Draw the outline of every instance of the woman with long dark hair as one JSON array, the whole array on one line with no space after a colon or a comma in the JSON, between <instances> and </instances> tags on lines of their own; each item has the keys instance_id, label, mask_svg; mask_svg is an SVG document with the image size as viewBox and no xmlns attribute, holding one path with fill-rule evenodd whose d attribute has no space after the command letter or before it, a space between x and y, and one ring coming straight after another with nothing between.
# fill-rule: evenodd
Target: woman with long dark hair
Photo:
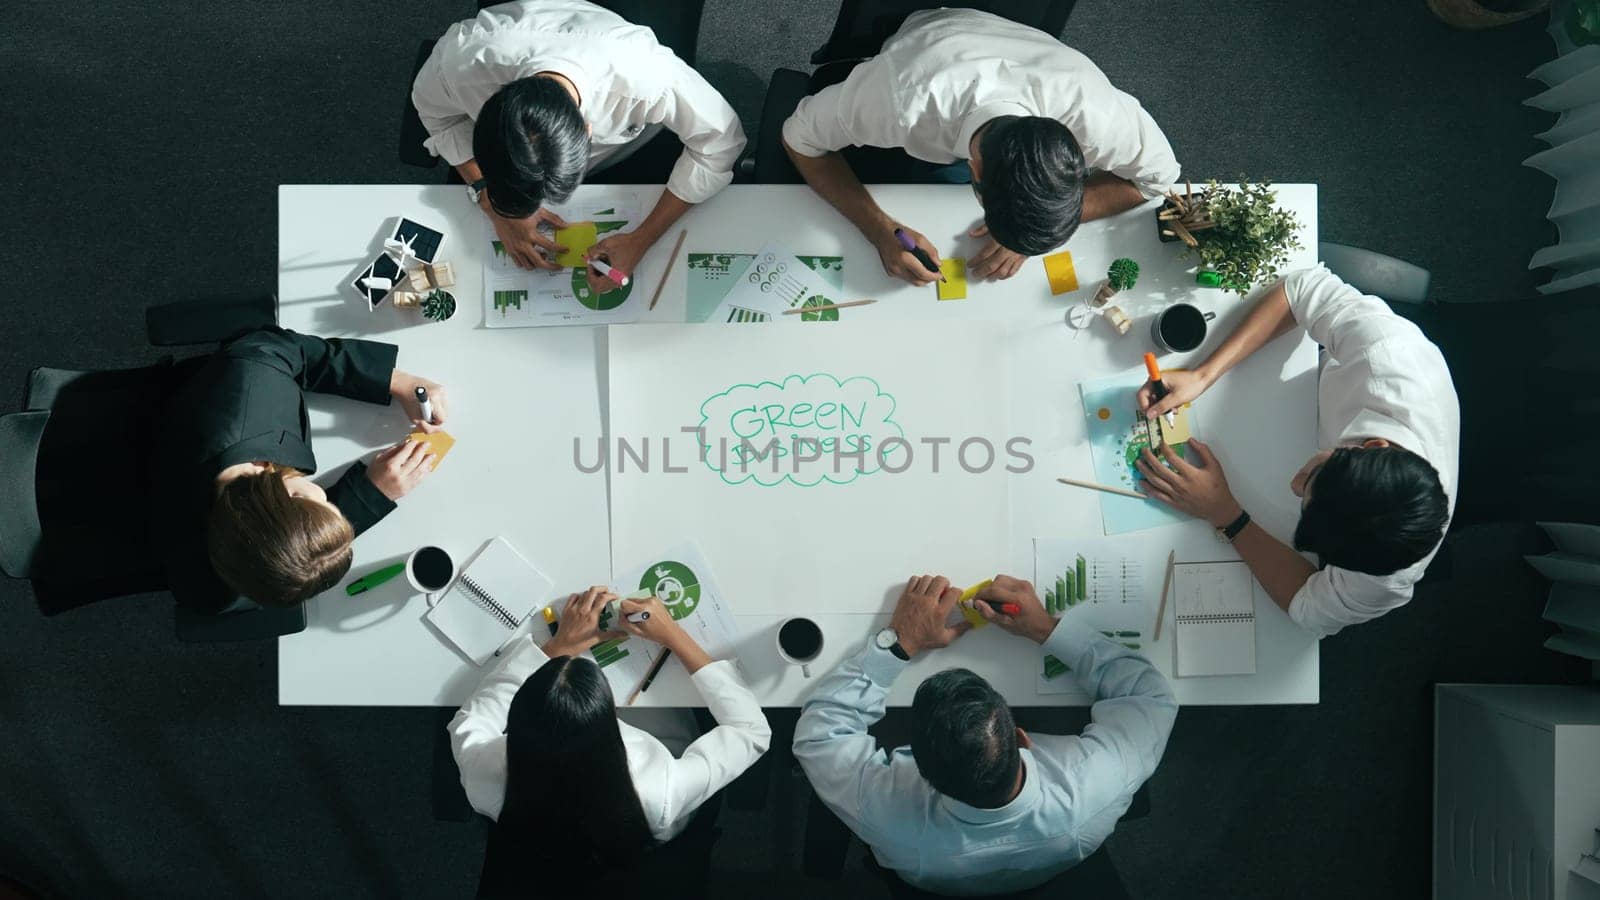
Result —
<instances>
[{"instance_id":1,"label":"woman with long dark hair","mask_svg":"<svg viewBox=\"0 0 1600 900\"><path fill-rule=\"evenodd\" d=\"M600 610L618 597L599 586L569 598L557 632L541 649L530 636L516 642L449 724L453 749L467 796L476 810L496 821L482 885L489 896L550 895L548 876L558 870L592 884L608 878L626 879L652 847L683 833L697 809L758 759L770 742L770 729L758 702L730 661L714 661L672 618L659 599L622 600L618 623L629 636L661 643L684 666L718 724L676 756L658 737L618 719L609 683L586 651L598 642L622 635L599 631ZM547 854L564 862L543 874L525 863ZM651 613L643 623L627 621L636 612ZM582 869L565 867L576 860Z\"/></svg>"}]
</instances>

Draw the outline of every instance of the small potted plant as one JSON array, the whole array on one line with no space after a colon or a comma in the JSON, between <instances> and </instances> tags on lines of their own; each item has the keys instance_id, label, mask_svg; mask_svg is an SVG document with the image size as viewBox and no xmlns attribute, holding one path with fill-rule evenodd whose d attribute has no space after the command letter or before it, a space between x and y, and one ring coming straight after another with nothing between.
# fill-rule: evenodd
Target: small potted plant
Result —
<instances>
[{"instance_id":1,"label":"small potted plant","mask_svg":"<svg viewBox=\"0 0 1600 900\"><path fill-rule=\"evenodd\" d=\"M1288 251L1302 247L1297 235L1301 224L1293 213L1276 206L1276 194L1267 182L1253 184L1242 178L1238 188L1225 188L1212 179L1198 195L1188 185L1183 195L1171 191L1157 214L1158 234L1163 242L1182 241L1188 248L1188 254L1198 255L1205 268L1215 272L1222 286L1243 296L1255 285L1275 278L1280 267L1288 263Z\"/></svg>"},{"instance_id":2,"label":"small potted plant","mask_svg":"<svg viewBox=\"0 0 1600 900\"><path fill-rule=\"evenodd\" d=\"M1130 258L1118 258L1111 263L1108 269L1106 280L1100 286L1091 301L1091 306L1099 308L1118 292L1132 288L1136 283L1139 273L1138 263Z\"/></svg>"},{"instance_id":3,"label":"small potted plant","mask_svg":"<svg viewBox=\"0 0 1600 900\"><path fill-rule=\"evenodd\" d=\"M434 290L421 300L421 311L426 318L433 321L445 321L452 317L456 311L457 305L455 298L449 292L442 290Z\"/></svg>"}]
</instances>

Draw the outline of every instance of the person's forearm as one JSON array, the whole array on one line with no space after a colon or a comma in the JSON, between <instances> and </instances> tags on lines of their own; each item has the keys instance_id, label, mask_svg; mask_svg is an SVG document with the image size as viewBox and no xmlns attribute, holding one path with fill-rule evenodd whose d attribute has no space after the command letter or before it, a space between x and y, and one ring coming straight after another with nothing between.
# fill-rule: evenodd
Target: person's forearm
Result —
<instances>
[{"instance_id":1,"label":"person's forearm","mask_svg":"<svg viewBox=\"0 0 1600 900\"><path fill-rule=\"evenodd\" d=\"M1273 339L1291 330L1296 324L1288 303L1284 288L1281 282L1267 293L1248 314L1245 319L1196 370L1209 385Z\"/></svg>"},{"instance_id":2,"label":"person's forearm","mask_svg":"<svg viewBox=\"0 0 1600 900\"><path fill-rule=\"evenodd\" d=\"M703 648L690 636L680 628L675 635L663 644L677 658L691 676L713 661Z\"/></svg>"},{"instance_id":3,"label":"person's forearm","mask_svg":"<svg viewBox=\"0 0 1600 900\"><path fill-rule=\"evenodd\" d=\"M1089 177L1086 182L1082 207L1081 221L1089 221L1113 215L1141 205L1146 199L1136 186L1121 177L1108 172L1099 172Z\"/></svg>"},{"instance_id":4,"label":"person's forearm","mask_svg":"<svg viewBox=\"0 0 1600 900\"><path fill-rule=\"evenodd\" d=\"M664 189L658 201L643 221L634 229L634 233L646 241L646 248L654 245L667 230L692 208L693 204L683 200L677 196L669 189Z\"/></svg>"},{"instance_id":5,"label":"person's forearm","mask_svg":"<svg viewBox=\"0 0 1600 900\"><path fill-rule=\"evenodd\" d=\"M1315 567L1291 548L1275 538L1259 525L1252 521L1235 538L1233 546L1275 603L1287 613L1292 599L1298 591L1315 572Z\"/></svg>"},{"instance_id":6,"label":"person's forearm","mask_svg":"<svg viewBox=\"0 0 1600 900\"><path fill-rule=\"evenodd\" d=\"M836 152L828 152L819 157L807 157L795 151L785 143L784 148L809 186L858 228L869 241L875 241L880 234L893 228L895 223L876 203L841 155Z\"/></svg>"}]
</instances>

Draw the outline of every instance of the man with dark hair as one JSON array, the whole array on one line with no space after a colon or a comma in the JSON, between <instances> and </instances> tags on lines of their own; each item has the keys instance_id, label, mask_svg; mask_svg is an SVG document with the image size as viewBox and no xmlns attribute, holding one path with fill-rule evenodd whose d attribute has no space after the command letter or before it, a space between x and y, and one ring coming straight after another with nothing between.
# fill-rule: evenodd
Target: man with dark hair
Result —
<instances>
[{"instance_id":1,"label":"man with dark hair","mask_svg":"<svg viewBox=\"0 0 1600 900\"><path fill-rule=\"evenodd\" d=\"M649 29L631 25L616 14L585 0L523 0L491 7L445 31L415 79L411 98L429 135L426 148L456 168L473 199L488 216L512 260L522 268L560 269L551 257L564 249L539 227L564 227L568 224L546 207L566 201L587 173L620 162L665 129L677 136L684 148L654 209L633 230L614 234L597 243L590 253L629 273L659 237L693 205L705 201L726 186L746 141L737 116L726 101L702 76L659 43ZM602 293L617 286L590 270L590 287Z\"/></svg>"},{"instance_id":2,"label":"man with dark hair","mask_svg":"<svg viewBox=\"0 0 1600 900\"><path fill-rule=\"evenodd\" d=\"M911 746L890 751L879 748L867 729L881 718L893 683L915 655L948 645L972 627L947 624L961 595L944 577L912 577L898 602L890 624L819 683L797 722L793 750L819 798L870 846L877 861L904 881L925 890L956 895L1005 893L1035 887L1083 861L1104 842L1162 755L1179 707L1166 680L1150 662L1069 615L1058 622L1046 613L1031 583L1001 575L977 595L974 610L1006 631L1042 645L1043 651L1068 665L1084 692L1093 698L1092 722L1080 736L1033 735L1016 726L1006 701L981 677L965 669L948 669L923 681L913 697ZM994 611L1003 604L1017 604L1014 616Z\"/></svg>"},{"instance_id":3,"label":"man with dark hair","mask_svg":"<svg viewBox=\"0 0 1600 900\"><path fill-rule=\"evenodd\" d=\"M1188 371L1169 371L1162 378L1171 393L1157 402L1147 384L1139 393L1138 404L1152 419L1195 399L1222 375L1271 340L1300 326L1325 351L1319 380L1318 441L1321 447L1290 480L1290 490L1304 502L1291 549L1256 524L1233 496L1220 463L1204 443L1191 439L1192 460L1180 458L1164 447L1165 466L1146 450L1138 465L1148 494L1187 513L1210 521L1235 548L1274 601L1298 624L1322 638L1406 604L1445 535L1455 501L1459 448L1459 404L1444 357L1414 324L1394 314L1381 299L1360 293L1320 266L1291 273L1265 295L1239 326L1200 366ZM1322 566L1316 568L1295 550L1314 553Z\"/></svg>"},{"instance_id":4,"label":"man with dark hair","mask_svg":"<svg viewBox=\"0 0 1600 900\"><path fill-rule=\"evenodd\" d=\"M853 146L901 148L912 158L940 165L967 163L958 180L972 182L985 218L969 235L988 239L970 261L970 272L979 277L1010 278L1027 259L1064 244L1081 222L1118 213L1160 196L1180 176L1179 167L1166 137L1134 98L1116 89L1089 59L1048 34L989 13L967 9L938 9L913 13L876 56L857 65L844 81L803 100L783 126L784 145L806 182L856 226L877 249L887 274L920 285L939 279L897 241L899 228L937 263L940 255L931 241L881 210L838 150Z\"/></svg>"}]
</instances>

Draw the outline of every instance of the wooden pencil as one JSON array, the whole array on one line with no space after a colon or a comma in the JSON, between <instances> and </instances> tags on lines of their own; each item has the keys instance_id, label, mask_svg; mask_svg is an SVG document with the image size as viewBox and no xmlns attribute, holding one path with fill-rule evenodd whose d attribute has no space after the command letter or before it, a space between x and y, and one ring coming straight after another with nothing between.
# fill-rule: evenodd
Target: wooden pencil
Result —
<instances>
[{"instance_id":1,"label":"wooden pencil","mask_svg":"<svg viewBox=\"0 0 1600 900\"><path fill-rule=\"evenodd\" d=\"M863 299L843 303L804 307L796 307L784 310L783 314L788 315L819 312L827 310L833 310L859 306L875 303L876 299Z\"/></svg>"},{"instance_id":2,"label":"wooden pencil","mask_svg":"<svg viewBox=\"0 0 1600 900\"><path fill-rule=\"evenodd\" d=\"M1175 562L1175 548L1169 555L1157 617L1155 623L1153 641L1159 641L1164 617L1164 613L1174 572Z\"/></svg>"},{"instance_id":3,"label":"wooden pencil","mask_svg":"<svg viewBox=\"0 0 1600 900\"><path fill-rule=\"evenodd\" d=\"M672 270L686 237L686 229L680 229L680 233L675 243L666 268L662 274L647 309L652 311L656 306L663 289Z\"/></svg>"},{"instance_id":4,"label":"wooden pencil","mask_svg":"<svg viewBox=\"0 0 1600 900\"><path fill-rule=\"evenodd\" d=\"M647 690L661 670L667 660L671 655L670 649L663 649L662 653L648 671L637 688L632 692L625 705L631 707L640 694Z\"/></svg>"},{"instance_id":5,"label":"wooden pencil","mask_svg":"<svg viewBox=\"0 0 1600 900\"><path fill-rule=\"evenodd\" d=\"M1064 484L1140 499L1148 499L1147 495L1139 492L1096 483L1058 477L1057 481Z\"/></svg>"}]
</instances>

